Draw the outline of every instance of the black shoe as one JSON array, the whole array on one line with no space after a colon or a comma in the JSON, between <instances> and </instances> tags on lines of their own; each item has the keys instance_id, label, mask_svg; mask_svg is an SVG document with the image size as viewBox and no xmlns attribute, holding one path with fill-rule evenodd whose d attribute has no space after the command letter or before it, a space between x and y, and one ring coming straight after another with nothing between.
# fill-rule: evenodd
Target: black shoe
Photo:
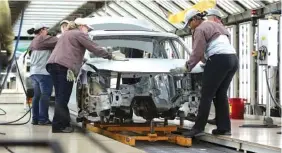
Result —
<instances>
[{"instance_id":1,"label":"black shoe","mask_svg":"<svg viewBox=\"0 0 282 153\"><path fill-rule=\"evenodd\" d=\"M44 122L38 122L39 125L51 125L53 123L49 120L48 120Z\"/></svg>"},{"instance_id":2,"label":"black shoe","mask_svg":"<svg viewBox=\"0 0 282 153\"><path fill-rule=\"evenodd\" d=\"M212 129L212 134L215 135L224 135L231 136L231 132L230 131L222 130L214 129L213 131Z\"/></svg>"},{"instance_id":3,"label":"black shoe","mask_svg":"<svg viewBox=\"0 0 282 153\"><path fill-rule=\"evenodd\" d=\"M187 114L186 119L192 122L195 122L196 120L196 116L192 115L188 115Z\"/></svg>"},{"instance_id":4,"label":"black shoe","mask_svg":"<svg viewBox=\"0 0 282 153\"><path fill-rule=\"evenodd\" d=\"M192 129L189 131L182 132L182 135L186 137L191 138L205 135L206 134L202 131L194 129Z\"/></svg>"},{"instance_id":5,"label":"black shoe","mask_svg":"<svg viewBox=\"0 0 282 153\"><path fill-rule=\"evenodd\" d=\"M207 121L207 122L212 125L216 125L216 121L215 118L213 119Z\"/></svg>"},{"instance_id":6,"label":"black shoe","mask_svg":"<svg viewBox=\"0 0 282 153\"><path fill-rule=\"evenodd\" d=\"M58 129L52 129L52 133L70 133L74 132L74 131L73 127L64 127L66 128Z\"/></svg>"},{"instance_id":7,"label":"black shoe","mask_svg":"<svg viewBox=\"0 0 282 153\"><path fill-rule=\"evenodd\" d=\"M38 125L38 121L32 120L31 124L36 125Z\"/></svg>"}]
</instances>

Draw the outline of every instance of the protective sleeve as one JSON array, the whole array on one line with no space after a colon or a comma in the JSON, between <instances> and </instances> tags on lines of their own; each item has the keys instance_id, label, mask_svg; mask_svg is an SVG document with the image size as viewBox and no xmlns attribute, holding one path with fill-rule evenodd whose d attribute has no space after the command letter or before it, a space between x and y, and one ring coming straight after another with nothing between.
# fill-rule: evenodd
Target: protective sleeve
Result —
<instances>
[{"instance_id":1,"label":"protective sleeve","mask_svg":"<svg viewBox=\"0 0 282 153\"><path fill-rule=\"evenodd\" d=\"M79 43L83 45L86 49L95 54L95 56L102 57L107 59L111 59L112 58L111 54L106 51L106 50L101 47L97 46L99 45L92 41L91 41L88 35L84 33L81 32L77 37L77 39L79 42Z\"/></svg>"},{"instance_id":2,"label":"protective sleeve","mask_svg":"<svg viewBox=\"0 0 282 153\"><path fill-rule=\"evenodd\" d=\"M193 41L192 50L193 50L191 55L188 61L187 60L187 65L189 69L190 70L194 68L198 62L202 60L204 56L204 51L206 50L207 46L207 44L204 33L201 29L196 29L193 35L194 39Z\"/></svg>"}]
</instances>

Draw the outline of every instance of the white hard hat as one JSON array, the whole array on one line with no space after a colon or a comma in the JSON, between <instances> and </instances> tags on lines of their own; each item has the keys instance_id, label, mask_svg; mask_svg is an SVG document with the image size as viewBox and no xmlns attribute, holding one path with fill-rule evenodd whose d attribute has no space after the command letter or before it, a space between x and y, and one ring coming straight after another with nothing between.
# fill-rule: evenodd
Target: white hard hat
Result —
<instances>
[{"instance_id":1,"label":"white hard hat","mask_svg":"<svg viewBox=\"0 0 282 153\"><path fill-rule=\"evenodd\" d=\"M216 16L220 18L222 18L222 15L219 10L215 9L208 9L207 12L207 16Z\"/></svg>"},{"instance_id":2,"label":"white hard hat","mask_svg":"<svg viewBox=\"0 0 282 153\"><path fill-rule=\"evenodd\" d=\"M69 23L69 21L68 20L64 20L60 22L60 26L64 23L70 24Z\"/></svg>"},{"instance_id":3,"label":"white hard hat","mask_svg":"<svg viewBox=\"0 0 282 153\"><path fill-rule=\"evenodd\" d=\"M38 23L34 24L34 27L33 27L35 31L43 28L49 28L49 27L42 23Z\"/></svg>"},{"instance_id":4,"label":"white hard hat","mask_svg":"<svg viewBox=\"0 0 282 153\"><path fill-rule=\"evenodd\" d=\"M91 29L92 29L92 27L88 25L87 19L85 18L76 18L74 22L76 23L74 24L80 25L84 25Z\"/></svg>"},{"instance_id":5,"label":"white hard hat","mask_svg":"<svg viewBox=\"0 0 282 153\"><path fill-rule=\"evenodd\" d=\"M185 23L183 28L185 28L188 24L189 21L195 16L200 13L200 12L195 9L190 9L192 10L188 10L185 15Z\"/></svg>"}]
</instances>

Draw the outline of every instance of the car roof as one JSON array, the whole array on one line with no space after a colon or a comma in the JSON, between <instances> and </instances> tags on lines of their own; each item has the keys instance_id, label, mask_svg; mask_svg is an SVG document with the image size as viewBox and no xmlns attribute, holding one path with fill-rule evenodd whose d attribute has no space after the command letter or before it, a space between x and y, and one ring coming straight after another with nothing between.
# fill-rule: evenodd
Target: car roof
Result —
<instances>
[{"instance_id":1,"label":"car roof","mask_svg":"<svg viewBox=\"0 0 282 153\"><path fill-rule=\"evenodd\" d=\"M178 36L174 34L167 32L156 31L150 23L145 20L135 19L136 18L120 17L93 17L89 18L85 18L87 22L88 26L89 26L94 30L88 33L93 36L124 36L126 35L131 36L135 35L136 36L160 37L178 38Z\"/></svg>"},{"instance_id":2,"label":"car roof","mask_svg":"<svg viewBox=\"0 0 282 153\"><path fill-rule=\"evenodd\" d=\"M151 37L161 37L174 38L178 38L180 37L176 35L171 33L163 32L146 31L105 31L99 30L101 31L93 31L89 32L89 35L92 36L97 36L95 37L100 36L134 36Z\"/></svg>"}]
</instances>

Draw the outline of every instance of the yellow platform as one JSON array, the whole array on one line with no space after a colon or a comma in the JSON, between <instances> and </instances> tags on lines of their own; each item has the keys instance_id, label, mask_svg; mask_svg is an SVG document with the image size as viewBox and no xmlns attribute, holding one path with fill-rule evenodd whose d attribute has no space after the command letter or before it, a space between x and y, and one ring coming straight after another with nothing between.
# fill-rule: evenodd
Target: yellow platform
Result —
<instances>
[{"instance_id":1,"label":"yellow platform","mask_svg":"<svg viewBox=\"0 0 282 153\"><path fill-rule=\"evenodd\" d=\"M90 131L109 137L123 143L131 146L135 146L136 141L148 141L152 142L159 141L166 141L177 144L181 146L189 147L192 146L192 139L183 137L183 136L172 134L173 131L177 131L177 126L155 126L152 128L146 124L136 124L138 123L123 125L124 124L119 125L115 124L108 124L92 123L86 125L86 128Z\"/></svg>"}]
</instances>

